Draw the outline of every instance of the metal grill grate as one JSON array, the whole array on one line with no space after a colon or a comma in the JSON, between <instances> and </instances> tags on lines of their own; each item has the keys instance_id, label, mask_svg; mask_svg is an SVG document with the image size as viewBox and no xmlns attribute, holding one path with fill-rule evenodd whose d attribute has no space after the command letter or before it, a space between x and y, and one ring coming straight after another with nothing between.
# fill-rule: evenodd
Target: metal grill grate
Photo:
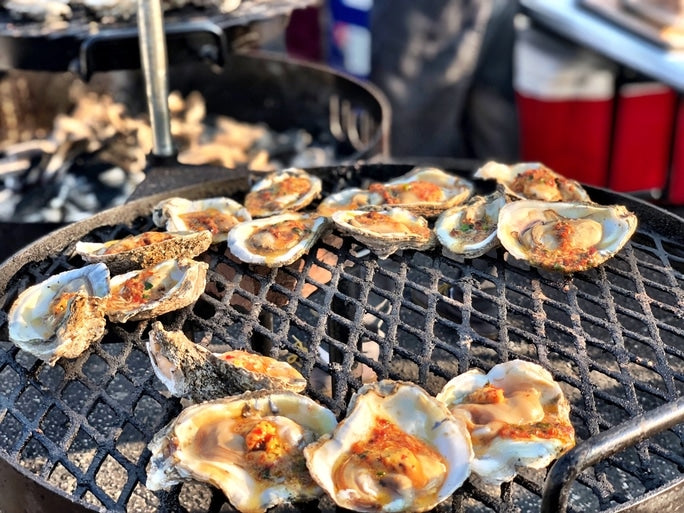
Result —
<instances>
[{"instance_id":1,"label":"metal grill grate","mask_svg":"<svg viewBox=\"0 0 684 513\"><path fill-rule=\"evenodd\" d=\"M350 239L331 233L295 266L276 270L251 268L232 259L221 244L202 257L210 263L210 285L195 305L159 318L170 329L183 329L190 338L217 350L251 347L292 362L311 381L306 393L342 416L351 393L366 379L386 378L415 381L434 395L453 376L475 366L486 371L497 363L518 357L541 363L559 381L572 406L571 419L579 440L585 440L684 395L684 246L682 222L650 206L599 190L591 194L599 203L624 202L640 216L639 231L624 250L601 267L569 277L543 272L508 258L504 249L461 263L443 257L439 251L398 253L383 261L367 255ZM48 367L6 342L0 343L0 377L6 385L0 399L0 454L9 464L26 468L41 486L56 489L72 500L93 509L140 511L227 511L222 494L204 485L186 484L156 496L145 488L146 445L156 431L180 411L180 402L168 398L153 374L144 348L148 322L109 325L104 341L80 358ZM616 510L635 503L643 496L682 480L684 468L684 427L680 425L640 442L581 473L571 489L569 511ZM148 199L93 219L100 227L74 225L41 245L37 259L28 251L3 266L2 272L18 270L3 289L0 339L6 340L6 313L19 291L54 274L83 264L60 249L80 238L103 241L151 229ZM493 489L471 480L438 511L539 511L546 472L525 470L511 483ZM407 166L368 166L329 169L324 176L329 190L406 172ZM293 506L297 510L335 509L324 499L319 503ZM127 214L132 223L112 221Z\"/></svg>"}]
</instances>

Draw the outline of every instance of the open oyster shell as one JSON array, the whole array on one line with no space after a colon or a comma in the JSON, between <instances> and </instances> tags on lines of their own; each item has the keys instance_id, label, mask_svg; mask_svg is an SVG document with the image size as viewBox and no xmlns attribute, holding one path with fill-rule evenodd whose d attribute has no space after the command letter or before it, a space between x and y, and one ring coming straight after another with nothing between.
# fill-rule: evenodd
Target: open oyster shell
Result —
<instances>
[{"instance_id":1,"label":"open oyster shell","mask_svg":"<svg viewBox=\"0 0 684 513\"><path fill-rule=\"evenodd\" d=\"M321 201L317 208L317 213L329 217L336 211L345 210L359 210L368 207L378 206L384 204L384 199L381 194L358 188L348 188L328 196Z\"/></svg>"},{"instance_id":2,"label":"open oyster shell","mask_svg":"<svg viewBox=\"0 0 684 513\"><path fill-rule=\"evenodd\" d=\"M300 392L306 388L307 382L297 370L287 363L265 356L238 350L217 354L204 347L189 340L182 331L166 331L158 320L152 326L147 344L147 348L155 374L175 397L185 397L197 402L215 399L251 390L276 389Z\"/></svg>"},{"instance_id":3,"label":"open oyster shell","mask_svg":"<svg viewBox=\"0 0 684 513\"><path fill-rule=\"evenodd\" d=\"M555 202L559 201L570 202L591 202L589 195L577 181L569 179L556 172L539 162L530 162L508 165L490 161L476 171L473 177L484 179L492 179L503 185L507 193L515 198Z\"/></svg>"},{"instance_id":4,"label":"open oyster shell","mask_svg":"<svg viewBox=\"0 0 684 513\"><path fill-rule=\"evenodd\" d=\"M322 491L307 471L302 449L323 435L332 431L337 423L333 413L307 397L288 391L257 391L186 407L177 418L155 435L148 447L152 453L146 484L150 490L164 489L183 481L195 480L209 483L220 488L234 507L243 513L257 513L281 503L312 499L321 495Z\"/></svg>"},{"instance_id":5,"label":"open oyster shell","mask_svg":"<svg viewBox=\"0 0 684 513\"><path fill-rule=\"evenodd\" d=\"M117 274L148 267L169 259L183 257L192 258L206 251L212 243L212 235L210 231L204 230L197 232L147 232L121 239L108 241L104 243L94 243L80 241L76 243L74 252L82 257L87 262L101 262L106 264L112 273Z\"/></svg>"},{"instance_id":6,"label":"open oyster shell","mask_svg":"<svg viewBox=\"0 0 684 513\"><path fill-rule=\"evenodd\" d=\"M159 202L153 209L153 221L156 226L163 227L170 232L183 232L188 231L195 232L208 230L212 233L213 243L225 241L230 230L236 225L251 218L247 209L237 202L229 198L223 197L208 198L194 201L178 197L173 197Z\"/></svg>"},{"instance_id":7,"label":"open oyster shell","mask_svg":"<svg viewBox=\"0 0 684 513\"><path fill-rule=\"evenodd\" d=\"M263 217L275 215L290 211L298 211L310 204L313 200L319 197L322 189L322 182L318 177L311 175L302 169L294 168L289 168L268 175L253 185L250 191L245 198L245 206L253 217Z\"/></svg>"},{"instance_id":8,"label":"open oyster shell","mask_svg":"<svg viewBox=\"0 0 684 513\"><path fill-rule=\"evenodd\" d=\"M498 222L498 237L502 244L511 255L518 259L525 260L533 266L567 273L585 270L599 265L620 251L633 234L637 226L637 217L621 205L604 206L561 202L553 203L530 200L520 200L508 204L501 209Z\"/></svg>"},{"instance_id":9,"label":"open oyster shell","mask_svg":"<svg viewBox=\"0 0 684 513\"><path fill-rule=\"evenodd\" d=\"M106 315L111 321L120 323L152 318L184 307L194 303L205 289L208 264L188 259L170 259L148 268L119 275L111 279L111 293L107 302Z\"/></svg>"},{"instance_id":10,"label":"open oyster shell","mask_svg":"<svg viewBox=\"0 0 684 513\"><path fill-rule=\"evenodd\" d=\"M496 485L514 479L517 467L544 468L560 455L575 445L574 429L569 419L569 405L561 389L548 371L539 365L521 360L514 360L494 366L486 375L478 370L468 371L450 380L436 398L445 403L453 414L464 419L470 432L475 455L471 469L486 483Z\"/></svg>"},{"instance_id":11,"label":"open oyster shell","mask_svg":"<svg viewBox=\"0 0 684 513\"><path fill-rule=\"evenodd\" d=\"M317 241L329 226L329 222L326 217L313 214L303 214L292 212L254 220L243 223L230 232L227 243L232 254L243 262L271 267L277 267L291 264L307 252Z\"/></svg>"},{"instance_id":12,"label":"open oyster shell","mask_svg":"<svg viewBox=\"0 0 684 513\"><path fill-rule=\"evenodd\" d=\"M443 253L450 258L464 257L473 258L480 256L499 245L499 241L497 237L497 224L500 209L507 203L503 191L499 190L489 195L472 197L466 204L453 207L440 214L435 224L434 229L436 235L443 247Z\"/></svg>"},{"instance_id":13,"label":"open oyster shell","mask_svg":"<svg viewBox=\"0 0 684 513\"><path fill-rule=\"evenodd\" d=\"M463 422L450 414L445 405L430 396L418 386L410 383L384 380L379 382L362 386L350 401L347 417L340 422L334 431L304 449L308 469L313 477L332 498L338 506L352 510L366 512L424 511L432 508L450 496L468 478L473 455L470 438Z\"/></svg>"},{"instance_id":14,"label":"open oyster shell","mask_svg":"<svg viewBox=\"0 0 684 513\"><path fill-rule=\"evenodd\" d=\"M416 167L406 174L391 180L383 184L377 183L369 185L369 191L380 194L384 199L383 203L390 206L404 208L417 215L428 217L435 217L445 210L463 202L469 198L473 191L473 186L471 182L455 175L450 174L438 168L430 167Z\"/></svg>"},{"instance_id":15,"label":"open oyster shell","mask_svg":"<svg viewBox=\"0 0 684 513\"><path fill-rule=\"evenodd\" d=\"M424 218L414 214L403 208L396 207L379 210L364 211L360 210L346 210L333 213L332 219L338 229L343 233L351 236L372 250L379 258L383 259L401 249L411 249L424 250L433 247L436 243L436 238L433 231L428 227L428 221Z\"/></svg>"},{"instance_id":16,"label":"open oyster shell","mask_svg":"<svg viewBox=\"0 0 684 513\"><path fill-rule=\"evenodd\" d=\"M92 343L96 343L103 337L105 329L105 308L109 290L109 272L106 266L100 263L86 266L57 274L23 291L14 302L9 313L8 324L9 340L22 349L53 366L59 358L75 358L84 352Z\"/></svg>"}]
</instances>

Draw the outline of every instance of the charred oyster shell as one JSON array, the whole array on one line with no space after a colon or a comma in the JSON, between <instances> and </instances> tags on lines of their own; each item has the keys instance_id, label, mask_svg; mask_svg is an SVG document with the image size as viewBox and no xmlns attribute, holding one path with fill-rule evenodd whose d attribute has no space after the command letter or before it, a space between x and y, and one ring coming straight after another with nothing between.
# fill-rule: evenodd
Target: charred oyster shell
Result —
<instances>
[{"instance_id":1,"label":"charred oyster shell","mask_svg":"<svg viewBox=\"0 0 684 513\"><path fill-rule=\"evenodd\" d=\"M148 268L119 275L111 278L111 293L107 302L106 316L112 321L120 323L152 318L184 307L194 303L205 289L208 264L188 259L170 259Z\"/></svg>"},{"instance_id":2,"label":"charred oyster shell","mask_svg":"<svg viewBox=\"0 0 684 513\"><path fill-rule=\"evenodd\" d=\"M349 188L330 195L323 199L317 208L317 213L329 217L336 211L345 210L359 210L368 207L378 206L384 204L384 199L381 194L358 188Z\"/></svg>"},{"instance_id":3,"label":"charred oyster shell","mask_svg":"<svg viewBox=\"0 0 684 513\"><path fill-rule=\"evenodd\" d=\"M321 180L302 169L294 168L289 168L278 172L272 173L256 183L245 197L245 206L253 217L264 217L301 210L320 196L322 185Z\"/></svg>"},{"instance_id":4,"label":"charred oyster shell","mask_svg":"<svg viewBox=\"0 0 684 513\"><path fill-rule=\"evenodd\" d=\"M17 298L10 309L8 321L9 340L22 349L53 366L59 358L76 358L92 344L97 342L103 337L105 330L105 308L110 289L108 268L103 264L99 263L60 273L26 289Z\"/></svg>"},{"instance_id":5,"label":"charred oyster shell","mask_svg":"<svg viewBox=\"0 0 684 513\"><path fill-rule=\"evenodd\" d=\"M622 205L604 206L561 202L553 203L530 200L520 200L508 204L501 209L498 222L498 236L502 244L513 257L526 261L533 266L567 273L581 271L600 265L621 250L631 237L637 226L637 217Z\"/></svg>"},{"instance_id":6,"label":"charred oyster shell","mask_svg":"<svg viewBox=\"0 0 684 513\"><path fill-rule=\"evenodd\" d=\"M333 413L307 397L288 391L258 391L211 401L187 407L179 416L154 436L149 445L152 454L146 484L150 490L164 489L183 481L195 480L209 483L221 489L234 507L243 513L260 513L280 503L312 499L324 493L307 472L302 449L323 435L332 431L337 423Z\"/></svg>"},{"instance_id":7,"label":"charred oyster shell","mask_svg":"<svg viewBox=\"0 0 684 513\"><path fill-rule=\"evenodd\" d=\"M103 243L93 243L80 241L76 243L74 252L82 257L87 262L101 262L106 264L112 273L117 274L137 269L149 267L168 259L184 257L192 258L206 251L212 243L212 235L209 230L195 232L145 232L141 234Z\"/></svg>"},{"instance_id":8,"label":"charred oyster shell","mask_svg":"<svg viewBox=\"0 0 684 513\"><path fill-rule=\"evenodd\" d=\"M272 389L286 390L301 392L306 388L307 382L297 370L286 362L282 362L265 356L238 350L217 354L202 346L191 341L180 331L166 331L158 320L152 326L147 344L147 348L155 374L174 396L190 398L194 403L242 393L249 390Z\"/></svg>"}]
</instances>

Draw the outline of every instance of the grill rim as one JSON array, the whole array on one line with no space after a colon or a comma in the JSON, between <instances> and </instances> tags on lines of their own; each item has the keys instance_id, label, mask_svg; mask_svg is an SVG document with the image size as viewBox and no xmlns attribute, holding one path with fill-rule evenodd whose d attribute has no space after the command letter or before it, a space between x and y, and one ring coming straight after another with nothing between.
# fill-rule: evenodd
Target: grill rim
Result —
<instances>
[{"instance_id":1,"label":"grill rim","mask_svg":"<svg viewBox=\"0 0 684 513\"><path fill-rule=\"evenodd\" d=\"M164 171L172 174L176 173L187 178L189 173L197 183L167 190L153 195L134 200L125 205L104 211L87 220L78 222L58 230L40 239L11 257L0 266L0 296L5 295L15 273L27 263L38 261L65 249L76 240L96 228L113 224L127 224L139 217L148 215L153 205L160 200L175 195L182 195L192 199L203 197L241 193L247 189L249 173L245 169L232 171L230 178L201 181L203 176L214 177L217 170L225 174L224 168L179 166ZM683 219L647 202L627 195L593 187L586 187L593 199L609 204L622 203L644 220L650 229L660 234L659 228L666 227L673 231L663 235L677 243L684 243L684 232L674 227L684 223ZM395 176L409 170L414 165L368 164L357 164L308 169L308 171L332 179L342 179L363 169L366 174L375 169L378 173L370 175L382 181L388 170L390 175ZM28 477L41 490L47 490L74 504L85 507L84 511L103 511L100 509L90 509L93 505L72 497L48 482L40 483L37 476L8 460L6 451L0 447L1 463L11 466L15 472ZM653 498L671 491L670 483L659 489L653 490L648 495ZM635 421L631 419L615 425L612 429L621 429ZM630 501L629 506L637 505L636 501ZM466 173L450 170L462 175ZM657 223L656 229L651 223Z\"/></svg>"}]
</instances>

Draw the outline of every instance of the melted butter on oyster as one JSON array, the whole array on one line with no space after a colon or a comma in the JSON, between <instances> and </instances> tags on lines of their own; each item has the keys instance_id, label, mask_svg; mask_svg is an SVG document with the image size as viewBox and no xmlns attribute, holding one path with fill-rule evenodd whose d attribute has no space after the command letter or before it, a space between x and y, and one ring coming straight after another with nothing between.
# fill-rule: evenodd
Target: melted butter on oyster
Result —
<instances>
[{"instance_id":1,"label":"melted butter on oyster","mask_svg":"<svg viewBox=\"0 0 684 513\"><path fill-rule=\"evenodd\" d=\"M263 217L280 214L289 211L295 211L300 210L308 205L319 196L322 188L321 180L301 169L289 168L269 175L255 184L245 198L245 206L253 217Z\"/></svg>"},{"instance_id":2,"label":"melted butter on oyster","mask_svg":"<svg viewBox=\"0 0 684 513\"><path fill-rule=\"evenodd\" d=\"M462 421L451 416L445 406L414 384L385 380L362 386L350 402L347 417L341 421L333 433L306 447L304 451L310 473L340 507L365 512L425 511L432 508L450 496L469 477L472 452L469 435Z\"/></svg>"},{"instance_id":3,"label":"melted butter on oyster","mask_svg":"<svg viewBox=\"0 0 684 513\"><path fill-rule=\"evenodd\" d=\"M560 455L575 445L574 429L569 419L569 405L560 388L549 372L539 365L519 360L514 360L494 366L486 375L478 370L469 371L450 380L436 398L444 402L453 414L464 419L470 433L475 455L473 470L486 484L499 484L514 478L517 467L543 468Z\"/></svg>"},{"instance_id":4,"label":"melted butter on oyster","mask_svg":"<svg viewBox=\"0 0 684 513\"><path fill-rule=\"evenodd\" d=\"M337 423L333 413L306 397L292 392L259 391L197 404L184 409L177 418L155 435L149 446L152 454L146 485L151 490L164 489L180 482L192 479L209 483L220 488L234 507L243 513L257 513L284 502L310 499L321 495L322 491L307 472L302 449L333 429Z\"/></svg>"}]
</instances>

